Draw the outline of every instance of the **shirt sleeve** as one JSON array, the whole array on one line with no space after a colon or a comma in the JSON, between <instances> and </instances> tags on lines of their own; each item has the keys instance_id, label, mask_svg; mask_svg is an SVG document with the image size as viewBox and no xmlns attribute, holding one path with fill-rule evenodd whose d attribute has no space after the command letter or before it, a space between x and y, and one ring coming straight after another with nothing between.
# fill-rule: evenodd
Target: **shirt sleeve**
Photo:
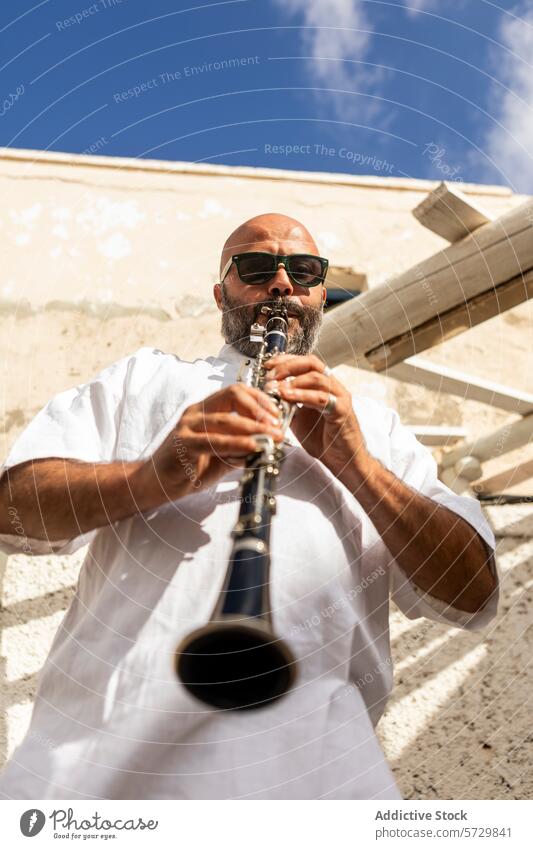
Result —
<instances>
[{"instance_id":1,"label":"shirt sleeve","mask_svg":"<svg viewBox=\"0 0 533 849\"><path fill-rule=\"evenodd\" d=\"M128 373L135 359L135 355L123 358L101 372L89 382L57 394L39 412L15 442L0 469L0 477L9 469L27 461L45 458L65 458L94 463L109 462L115 459L115 451ZM10 517L15 533L0 535L0 549L9 554L19 553L34 554L70 554L89 542L97 531L81 534L71 540L55 541L32 539L24 534L23 522L15 511Z\"/></svg>"},{"instance_id":2,"label":"shirt sleeve","mask_svg":"<svg viewBox=\"0 0 533 849\"><path fill-rule=\"evenodd\" d=\"M391 596L402 612L410 619L424 617L469 630L481 629L496 616L500 589L499 577L494 555L495 545L494 535L482 512L479 502L471 497L457 495L438 479L436 463L430 451L418 441L412 432L401 423L397 413L389 409L390 419L390 469L409 486L452 511L465 520L475 529L483 541L487 550L489 567L495 579L495 589L483 607L473 614L453 607L423 591L408 578L396 561L392 565L390 575Z\"/></svg>"}]
</instances>

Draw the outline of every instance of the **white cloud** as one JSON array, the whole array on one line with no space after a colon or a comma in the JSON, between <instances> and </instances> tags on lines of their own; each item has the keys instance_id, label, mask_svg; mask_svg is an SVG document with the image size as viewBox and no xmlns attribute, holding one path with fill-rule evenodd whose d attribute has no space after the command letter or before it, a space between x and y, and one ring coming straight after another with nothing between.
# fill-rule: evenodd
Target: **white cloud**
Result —
<instances>
[{"instance_id":1,"label":"white cloud","mask_svg":"<svg viewBox=\"0 0 533 849\"><path fill-rule=\"evenodd\" d=\"M372 28L363 8L361 0L294 0L273 0L280 10L291 18L296 18L302 28L298 33L298 47L292 54L306 56L306 67L310 81L320 88L336 89L349 92L362 90L381 76L380 71L357 63L366 59L371 44ZM345 120L353 120L356 115L361 120L364 106L364 117L367 118L376 111L375 101L356 98L349 95L316 91L316 96L321 103L333 106L338 115Z\"/></svg>"},{"instance_id":2,"label":"white cloud","mask_svg":"<svg viewBox=\"0 0 533 849\"><path fill-rule=\"evenodd\" d=\"M531 63L533 55L533 9L529 0L526 4L513 10L513 16L504 15L500 30L499 39L511 53L499 49L495 57L495 65L500 80L504 83L508 90L504 92L499 86L495 91L495 117L501 126L494 126L486 140L486 151L503 178L517 192L533 192L533 68Z\"/></svg>"},{"instance_id":3,"label":"white cloud","mask_svg":"<svg viewBox=\"0 0 533 849\"><path fill-rule=\"evenodd\" d=\"M416 16L420 11L436 13L439 12L453 13L457 13L457 9L462 9L465 5L465 0L436 0L402 0L405 5L405 10L408 15L412 17Z\"/></svg>"},{"instance_id":4,"label":"white cloud","mask_svg":"<svg viewBox=\"0 0 533 849\"><path fill-rule=\"evenodd\" d=\"M302 26L320 29L301 29L300 40L306 55L312 59L310 70L315 78L331 85L335 84L348 83L353 77L353 69L347 68L340 62L331 62L327 59L360 59L368 49L370 37L370 25L363 10L360 0L297 0L275 0L276 4L291 15L302 18Z\"/></svg>"},{"instance_id":5,"label":"white cloud","mask_svg":"<svg viewBox=\"0 0 533 849\"><path fill-rule=\"evenodd\" d=\"M419 11L422 10L426 11L430 8L435 6L436 4L435 0L406 0L406 4L407 8L406 10L408 14L415 14Z\"/></svg>"},{"instance_id":6,"label":"white cloud","mask_svg":"<svg viewBox=\"0 0 533 849\"><path fill-rule=\"evenodd\" d=\"M382 128L392 120L380 101L364 94L379 95L386 73L383 69L371 65L368 60L372 43L373 27L367 13L369 5L360 0L272 0L286 17L294 20L303 27L298 31L298 46L291 54L306 57L306 68L310 82L317 85L315 96L321 105L332 107L339 118L346 120L365 121L378 118ZM404 13L410 16L417 15L419 11L435 9L441 0L405 0ZM320 92L319 88L335 89L339 91ZM465 0L452 0L456 4Z\"/></svg>"}]
</instances>

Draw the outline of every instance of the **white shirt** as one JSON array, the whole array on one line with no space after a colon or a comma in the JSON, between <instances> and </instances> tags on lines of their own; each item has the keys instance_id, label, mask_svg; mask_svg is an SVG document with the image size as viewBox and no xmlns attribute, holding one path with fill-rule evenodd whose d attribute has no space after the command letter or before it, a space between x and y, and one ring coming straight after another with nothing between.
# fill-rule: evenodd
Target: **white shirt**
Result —
<instances>
[{"instance_id":1,"label":"white shirt","mask_svg":"<svg viewBox=\"0 0 533 849\"><path fill-rule=\"evenodd\" d=\"M419 591L393 562L373 525L355 499L319 460L311 458L291 432L277 488L277 513L273 519L271 589L275 632L288 641L298 661L298 679L291 692L269 707L253 711L216 711L198 702L177 682L172 658L179 639L209 619L225 576L239 504L239 471L228 475L209 488L67 542L51 544L29 540L33 553L70 553L90 541L74 596L41 673L29 732L0 778L0 795L13 798L310 799L402 799L374 732L392 686L388 620L389 590L406 617L425 617L465 628L482 628L496 614L498 590L474 616L449 607ZM91 382L59 394L46 405L16 442L3 468L34 458L68 457L90 462L128 461L150 456L189 405L234 382L243 357L226 345L216 357L189 362L147 347L105 369ZM395 412L369 399L354 396L354 407L369 451L410 486L464 517L493 549L495 540L476 500L455 495L437 479L434 458L400 422ZM0 541L5 552L17 552L26 541L6 535Z\"/></svg>"}]
</instances>

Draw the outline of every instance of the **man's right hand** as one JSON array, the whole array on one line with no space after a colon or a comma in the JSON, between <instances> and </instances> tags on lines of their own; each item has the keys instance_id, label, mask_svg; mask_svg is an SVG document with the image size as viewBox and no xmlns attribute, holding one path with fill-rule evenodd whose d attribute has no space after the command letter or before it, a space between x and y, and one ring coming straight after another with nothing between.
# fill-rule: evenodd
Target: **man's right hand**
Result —
<instances>
[{"instance_id":1,"label":"man's right hand","mask_svg":"<svg viewBox=\"0 0 533 849\"><path fill-rule=\"evenodd\" d=\"M245 457L256 449L255 434L266 433L279 443L283 437L277 420L277 409L273 401L261 390L237 384L222 390L187 408L167 438L148 460L103 462L84 462L68 458L45 458L27 461L11 468L0 480L0 534L13 535L15 524L22 529L31 549L34 540L51 543L72 539L81 534L129 517L208 486L232 469L243 466ZM36 548L34 553L44 553L44 549Z\"/></svg>"},{"instance_id":2,"label":"man's right hand","mask_svg":"<svg viewBox=\"0 0 533 849\"><path fill-rule=\"evenodd\" d=\"M244 466L245 457L256 450L255 434L265 433L279 443L284 439L279 423L279 412L274 402L264 391L241 384L233 384L188 407L163 443L143 465L141 476L144 484L153 492L164 492L167 500L174 500L210 485L233 469Z\"/></svg>"}]
</instances>

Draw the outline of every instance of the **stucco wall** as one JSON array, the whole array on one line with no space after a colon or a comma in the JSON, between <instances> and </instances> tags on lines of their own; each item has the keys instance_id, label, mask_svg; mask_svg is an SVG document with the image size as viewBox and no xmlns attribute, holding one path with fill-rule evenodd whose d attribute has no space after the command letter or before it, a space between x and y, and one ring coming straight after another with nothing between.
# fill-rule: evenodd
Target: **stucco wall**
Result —
<instances>
[{"instance_id":1,"label":"stucco wall","mask_svg":"<svg viewBox=\"0 0 533 849\"><path fill-rule=\"evenodd\" d=\"M445 243L416 223L410 211L434 185L423 181L261 171L250 169L5 151L0 157L2 263L0 267L0 305L3 376L1 452L3 457L18 433L53 393L92 377L100 368L143 345L152 345L187 358L215 353L220 346L219 315L211 299L220 248L228 233L244 219L263 211L280 211L302 219L333 263L367 275L370 287L438 250ZM498 531L505 596L499 621L481 634L468 634L425 621L409 622L396 612L391 619L397 687L379 731L405 796L412 798L526 798L531 789L525 768L530 732L523 700L526 664L531 651L531 616L528 602L531 583L531 509L498 507L489 511ZM3 757L13 750L27 726L37 675L75 585L81 555L70 558L12 557L0 562L2 605L3 724L0 728ZM524 389L530 389L527 366L531 361L531 314L526 304L430 351L428 357ZM351 386L394 405L408 422L465 425L474 433L509 419L504 413L342 366L337 374ZM491 213L497 215L524 200L501 188L462 187Z\"/></svg>"},{"instance_id":2,"label":"stucco wall","mask_svg":"<svg viewBox=\"0 0 533 849\"><path fill-rule=\"evenodd\" d=\"M277 211L300 218L314 234L321 250L338 266L354 266L367 274L371 286L438 250L445 242L419 225L409 212L435 184L424 181L237 168L16 151L0 150L0 183L4 205L0 219L3 248L0 294L6 300L23 297L34 306L60 300L123 305L165 310L171 318L181 314L180 305L185 293L210 302L222 244L229 232L243 220L261 212ZM463 190L482 204L490 214L498 215L524 200L503 187L462 186Z\"/></svg>"}]
</instances>

